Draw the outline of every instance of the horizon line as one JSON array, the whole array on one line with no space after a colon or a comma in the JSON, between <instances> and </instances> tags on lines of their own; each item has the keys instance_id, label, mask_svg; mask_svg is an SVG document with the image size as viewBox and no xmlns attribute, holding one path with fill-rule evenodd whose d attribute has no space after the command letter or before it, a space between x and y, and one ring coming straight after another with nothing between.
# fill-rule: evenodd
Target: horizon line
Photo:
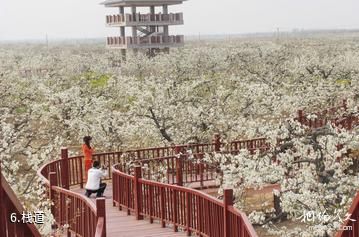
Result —
<instances>
[{"instance_id":1,"label":"horizon line","mask_svg":"<svg viewBox=\"0 0 359 237\"><path fill-rule=\"evenodd\" d=\"M184 34L185 37L193 38L204 37L212 37L235 36L253 36L257 35L268 36L276 36L280 33L293 34L302 34L309 33L313 34L328 33L338 33L342 32L347 33L354 33L359 32L359 28L336 28L320 29L322 28L315 29L293 28L292 30L274 31L262 31L254 32L232 33L203 33L199 32L196 34L190 33L192 34ZM0 42L4 43L5 42L34 42L47 40L51 40L56 42L60 41L83 40L97 40L106 39L106 37L97 36L91 37L50 37L46 33L43 38L33 38L11 39L0 39Z\"/></svg>"}]
</instances>

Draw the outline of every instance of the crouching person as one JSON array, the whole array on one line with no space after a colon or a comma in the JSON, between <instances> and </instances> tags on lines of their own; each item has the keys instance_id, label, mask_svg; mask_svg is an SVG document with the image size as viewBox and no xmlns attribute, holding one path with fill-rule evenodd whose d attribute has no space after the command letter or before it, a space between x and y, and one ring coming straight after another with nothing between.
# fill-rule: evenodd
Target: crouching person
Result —
<instances>
[{"instance_id":1,"label":"crouching person","mask_svg":"<svg viewBox=\"0 0 359 237\"><path fill-rule=\"evenodd\" d=\"M88 175L87 182L85 187L86 191L85 196L90 197L92 193L97 193L96 197L102 197L106 187L106 183L101 183L101 178L102 178L108 175L105 167L102 167L102 169L100 169L100 162L98 161L94 161L93 163L93 167L88 171Z\"/></svg>"}]
</instances>

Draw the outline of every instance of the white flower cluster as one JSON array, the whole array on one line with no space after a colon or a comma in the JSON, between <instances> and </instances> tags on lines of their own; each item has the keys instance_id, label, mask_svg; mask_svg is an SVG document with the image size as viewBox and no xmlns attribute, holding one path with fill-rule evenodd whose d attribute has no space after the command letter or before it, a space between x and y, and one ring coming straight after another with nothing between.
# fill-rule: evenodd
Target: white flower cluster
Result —
<instances>
[{"instance_id":1,"label":"white flower cluster","mask_svg":"<svg viewBox=\"0 0 359 237\"><path fill-rule=\"evenodd\" d=\"M214 42L197 46L191 45L150 59L141 54L128 56L127 61L116 67L110 62L119 60L119 54L94 45L58 46L47 49L39 45L25 45L0 46L0 156L5 176L16 192L24 201L32 203L39 201L34 176L40 165L59 156L59 147L78 145L84 135L92 135L96 151L118 150L124 147L140 147L208 141L214 133L220 133L225 141L265 136L271 144L276 144L278 139L291 141L296 149L279 152L273 146L269 152L275 153L280 165L275 167L271 155L263 154L250 155L244 151L234 157L218 155L210 158L223 170L223 185L233 186L240 190L247 186L259 186L269 182L283 182L283 190L304 186L307 192L301 193L288 191L282 198L283 209L290 213L297 211L296 204L291 208L286 200L310 201L309 194L320 199L310 187L325 189L316 180L314 173L323 172L321 179L328 177L324 172L336 172L331 177L344 180L344 185L337 184L337 193L347 193L358 186L350 188L351 176L347 176L346 168L351 165L349 160L342 161L343 168L338 168L333 158L343 155L344 150L335 150L335 144L343 144L345 148L357 149L359 144L352 134L334 132L334 138L319 137L318 144L326 148L322 150L325 158L319 165L294 163L294 157L315 160L322 154L307 143L311 141L300 137L306 132L298 125L284 126L283 122L304 106L309 113L331 106L348 97L348 111L356 111L357 104L359 49L358 42L348 39L338 42L331 40L329 48L323 39L307 40L289 40L285 43L256 40L248 42L240 41L227 44ZM294 172L297 166L305 167L300 177ZM331 190L336 186L330 181L325 190ZM286 175L292 178L284 182Z\"/></svg>"}]
</instances>

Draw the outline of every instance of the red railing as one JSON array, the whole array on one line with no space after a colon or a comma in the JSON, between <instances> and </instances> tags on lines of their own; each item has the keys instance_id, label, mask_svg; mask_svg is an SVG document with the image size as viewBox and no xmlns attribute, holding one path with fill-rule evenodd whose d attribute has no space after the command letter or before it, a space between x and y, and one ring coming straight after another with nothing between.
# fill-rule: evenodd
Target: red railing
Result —
<instances>
[{"instance_id":1,"label":"red railing","mask_svg":"<svg viewBox=\"0 0 359 237\"><path fill-rule=\"evenodd\" d=\"M267 150L270 146L271 145L267 142L266 138L256 138L258 139L244 140L234 141L230 142L227 146L228 146L225 150L233 154L237 153L242 149L246 149L250 151L252 154L255 150L259 150L263 151Z\"/></svg>"},{"instance_id":2,"label":"red railing","mask_svg":"<svg viewBox=\"0 0 359 237\"><path fill-rule=\"evenodd\" d=\"M127 208L128 214L134 212L139 220L144 216L149 218L152 223L154 218L160 220L163 226L167 224L173 225L175 231L180 227L185 229L189 233L194 233L205 236L230 236L256 236L255 232L244 214L239 211L232 206L232 195L226 191L223 203L214 198L189 188L181 187L182 183L200 182L202 187L203 181L214 180L216 168L202 162L203 154L217 152L237 154L241 149L248 149L252 154L256 150L264 151L268 149L269 145L264 138L240 141L233 141L227 144L221 143L218 133L211 143L199 144L191 144L130 150L125 151L96 154L93 156L94 160L109 164L109 171L113 165L112 175L107 177L113 181L113 199L120 209ZM68 157L66 149L62 149L62 159L51 162L43 166L38 173L43 179L45 184L49 189L49 195L55 204L53 212L58 224L70 224L69 231L81 236L91 236L101 237L106 235L106 221L104 211L104 201L98 200L98 208L86 198L67 189L71 186L78 185L83 188L83 156ZM158 172L159 167L166 168L167 184L149 180ZM306 125L307 123L302 114L296 119ZM142 173L141 168L135 169L136 165L147 166ZM324 121L318 124L324 125ZM89 227L85 230L85 224Z\"/></svg>"},{"instance_id":3,"label":"red railing","mask_svg":"<svg viewBox=\"0 0 359 237\"><path fill-rule=\"evenodd\" d=\"M118 204L120 210L122 210L122 208L126 208L129 216L130 212L130 211L134 211L134 202L133 181L133 176L130 175L122 172L116 172L112 172L113 196L113 200Z\"/></svg>"},{"instance_id":4,"label":"red railing","mask_svg":"<svg viewBox=\"0 0 359 237\"><path fill-rule=\"evenodd\" d=\"M302 110L298 110L298 114L295 119L302 124L311 128L318 128L322 127L328 123L330 123L334 126L350 130L355 126L359 125L359 119L358 115L349 114L345 115L341 115L338 118L338 114L345 112L347 109L347 100L343 100L342 104L338 106L327 109L313 114L316 118L309 119L306 113Z\"/></svg>"},{"instance_id":5,"label":"red railing","mask_svg":"<svg viewBox=\"0 0 359 237\"><path fill-rule=\"evenodd\" d=\"M122 152L114 152L97 154L93 156L94 160L99 160L102 164L107 163L110 167L116 164L115 169L107 179L113 179L113 191L114 203L118 205L120 209L126 208L129 214L134 211L139 218L146 216L152 221L159 218L162 224L170 223L174 226L175 230L179 227L184 228L188 231L207 236L218 236L226 225L233 226L226 233L230 233L230 236L253 236L245 216L228 204L229 208L224 208L224 204L215 199L211 198L191 189L180 187L185 183L199 182L202 188L204 181L209 181L216 178L216 168L201 161L205 153L219 152L236 154L242 149L248 149L252 154L256 150L264 151L268 149L270 144L267 143L265 138L261 138L249 140L235 141L225 144L221 143L219 135L216 135L211 143L199 144L191 144L130 150ZM67 150L62 149L62 159L48 163L39 171L47 186L51 187L50 196L58 209L53 212L58 224L69 223L71 231L83 236L92 236L96 233L106 232L105 224L106 220L96 213L96 208L84 197L68 190L70 186L77 185L83 186L83 156L68 157ZM225 212L225 221L224 225L216 220L207 220L211 215L207 215L208 210L214 213ZM160 177L160 168L165 170L166 184L149 180L156 176ZM83 225L77 224L89 222L91 226L88 233L83 231ZM134 169L136 165L144 166L144 172L140 172L140 178ZM78 210L86 214L78 220ZM46 178L51 174L53 178L52 185ZM207 221L215 221L210 226ZM306 124L304 120L299 118L302 123ZM214 223L219 223L212 229Z\"/></svg>"},{"instance_id":6,"label":"red railing","mask_svg":"<svg viewBox=\"0 0 359 237\"><path fill-rule=\"evenodd\" d=\"M359 235L359 192L358 192L352 203L352 204L348 212L349 215L348 218L342 226L340 231L338 233L337 231L336 237L358 237Z\"/></svg>"},{"instance_id":7,"label":"red railing","mask_svg":"<svg viewBox=\"0 0 359 237\"><path fill-rule=\"evenodd\" d=\"M187 153L176 156L155 158L142 160L137 163L144 167L144 171L143 176L153 180L156 176L158 181L162 178L166 178L163 182L170 184L178 184L200 182L202 187L204 181L208 181L216 179L216 168L208 164L201 162L204 154L200 153L190 154Z\"/></svg>"},{"instance_id":8,"label":"red railing","mask_svg":"<svg viewBox=\"0 0 359 237\"><path fill-rule=\"evenodd\" d=\"M347 101L343 99L343 103L341 105L313 114L317 117L314 119L309 119L302 110L298 110L298 115L296 119L298 121L302 124L311 128L319 128L329 123L337 127L345 129L350 130L354 127L359 125L359 119L358 112L355 114L349 114L342 116L338 117L338 114L342 113L347 111ZM349 210L348 214L350 215L349 217L342 226L340 231L337 232L336 237L359 237L359 191L353 201L352 205ZM338 149L342 146L341 145L337 145Z\"/></svg>"},{"instance_id":9,"label":"red railing","mask_svg":"<svg viewBox=\"0 0 359 237\"><path fill-rule=\"evenodd\" d=\"M131 169L136 164L145 167L143 174L143 176L153 180L153 177L166 178L165 182L171 184L178 184L199 182L202 188L204 181L210 181L215 179L218 171L216 167L202 161L204 154L209 153L217 152L237 154L242 149L249 149L253 154L255 150L265 150L269 148L269 145L264 138L260 138L251 140L233 141L227 144L221 143L220 136L216 133L212 143L200 144L186 144L167 147L161 147L131 150L130 150L117 155L123 158L116 161L121 165L121 171L131 175ZM128 166L129 161L132 161L132 166ZM95 158L102 156L99 153ZM111 164L115 163L113 160Z\"/></svg>"},{"instance_id":10,"label":"red railing","mask_svg":"<svg viewBox=\"0 0 359 237\"><path fill-rule=\"evenodd\" d=\"M86 200L84 195L75 193L70 191L56 186L52 186L50 193L50 200L54 203L54 207L52 213L54 216L56 223L60 226L69 225L69 231L75 233L76 235L93 237L95 235L97 224L97 211L95 205L91 201L89 202Z\"/></svg>"},{"instance_id":11,"label":"red railing","mask_svg":"<svg viewBox=\"0 0 359 237\"><path fill-rule=\"evenodd\" d=\"M120 209L125 208L129 215L132 211L138 220L147 217L152 224L154 219L159 220L163 228L168 224L173 227L174 231L178 231L179 227L185 230L189 235L192 233L203 236L220 237L238 237L256 237L257 235L245 214L239 211L232 206L233 195L232 190L225 190L223 202L213 197L196 190L176 185L171 185L149 180L142 178L142 172L140 166L135 167L134 175L129 175L118 170L119 166L114 166L112 171L113 179L113 197L114 205L118 205Z\"/></svg>"},{"instance_id":12,"label":"red railing","mask_svg":"<svg viewBox=\"0 0 359 237\"><path fill-rule=\"evenodd\" d=\"M25 223L22 219L22 215L25 211L22 205L9 185L4 177L1 172L1 163L0 166L0 225L0 236L3 237L26 236L27 237L39 237L41 236L34 224L30 223Z\"/></svg>"},{"instance_id":13,"label":"red railing","mask_svg":"<svg viewBox=\"0 0 359 237\"><path fill-rule=\"evenodd\" d=\"M220 152L221 148L228 149L246 149L255 149L263 146L263 139L256 139L252 141L236 141L231 143L232 145L225 145L220 142L220 138L217 134L212 143L202 144L189 144L167 147L160 147L141 149L137 149L120 152L100 153L93 156L94 160L98 160L103 164L107 163L110 167L116 164L120 164L116 167L126 172L117 175L113 182L113 195L120 208L127 208L128 211L134 211L136 207L134 200L133 191L134 187L131 178L134 174L134 165L139 164L145 166L146 163L149 168L145 174L148 178L152 177L156 172L156 168L162 167L166 167L167 183L182 185L184 183L199 182L203 187L203 182L215 179L215 169L209 165L200 161L203 157L203 153ZM52 212L58 225L69 225L68 231L76 234L80 236L87 236L91 237L98 233L105 231L105 219L101 219L98 213L99 210L85 197L68 189L72 186L78 185L82 188L84 183L83 166L83 156L68 157L67 149L62 149L61 154L61 159L49 163L43 166L38 172L49 191L49 196L54 204ZM134 161L132 166L127 165L127 161ZM201 232L201 222L198 227L198 231ZM192 232L196 227L190 227ZM177 226L184 226L180 222ZM107 179L114 178L108 175ZM103 229L96 229L101 227L102 225ZM84 223L87 223L87 229Z\"/></svg>"},{"instance_id":14,"label":"red railing","mask_svg":"<svg viewBox=\"0 0 359 237\"><path fill-rule=\"evenodd\" d=\"M249 228L248 227L248 223L250 223L245 214L239 215L237 214L242 212L232 206L231 205L228 209L228 221L231 228L229 228L229 235L227 236L232 236L251 237L256 236L253 229Z\"/></svg>"},{"instance_id":15,"label":"red railing","mask_svg":"<svg viewBox=\"0 0 359 237\"><path fill-rule=\"evenodd\" d=\"M95 206L89 198L68 189L71 186L78 185L83 186L83 175L82 156L72 157L69 159L67 149L61 149L61 159L46 164L38 171L38 175L41 177L44 184L48 190L48 195L53 204L51 211L58 227L69 225L65 229L68 234L72 233L77 236L90 237L106 237L105 201L105 198L98 198Z\"/></svg>"}]
</instances>

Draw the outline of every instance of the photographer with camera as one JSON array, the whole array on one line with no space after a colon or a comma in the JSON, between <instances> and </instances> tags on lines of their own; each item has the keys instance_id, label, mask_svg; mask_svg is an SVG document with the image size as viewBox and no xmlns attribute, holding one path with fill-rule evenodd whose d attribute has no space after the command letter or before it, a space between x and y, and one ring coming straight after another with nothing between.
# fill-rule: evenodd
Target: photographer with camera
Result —
<instances>
[{"instance_id":1,"label":"photographer with camera","mask_svg":"<svg viewBox=\"0 0 359 237\"><path fill-rule=\"evenodd\" d=\"M99 161L95 161L93 162L93 166L88 172L88 177L87 182L85 187L86 191L85 196L90 197L92 193L97 193L96 197L102 197L106 187L106 183L101 183L101 178L105 178L108 174L107 169L109 167L103 166L100 170L100 163Z\"/></svg>"}]
</instances>

